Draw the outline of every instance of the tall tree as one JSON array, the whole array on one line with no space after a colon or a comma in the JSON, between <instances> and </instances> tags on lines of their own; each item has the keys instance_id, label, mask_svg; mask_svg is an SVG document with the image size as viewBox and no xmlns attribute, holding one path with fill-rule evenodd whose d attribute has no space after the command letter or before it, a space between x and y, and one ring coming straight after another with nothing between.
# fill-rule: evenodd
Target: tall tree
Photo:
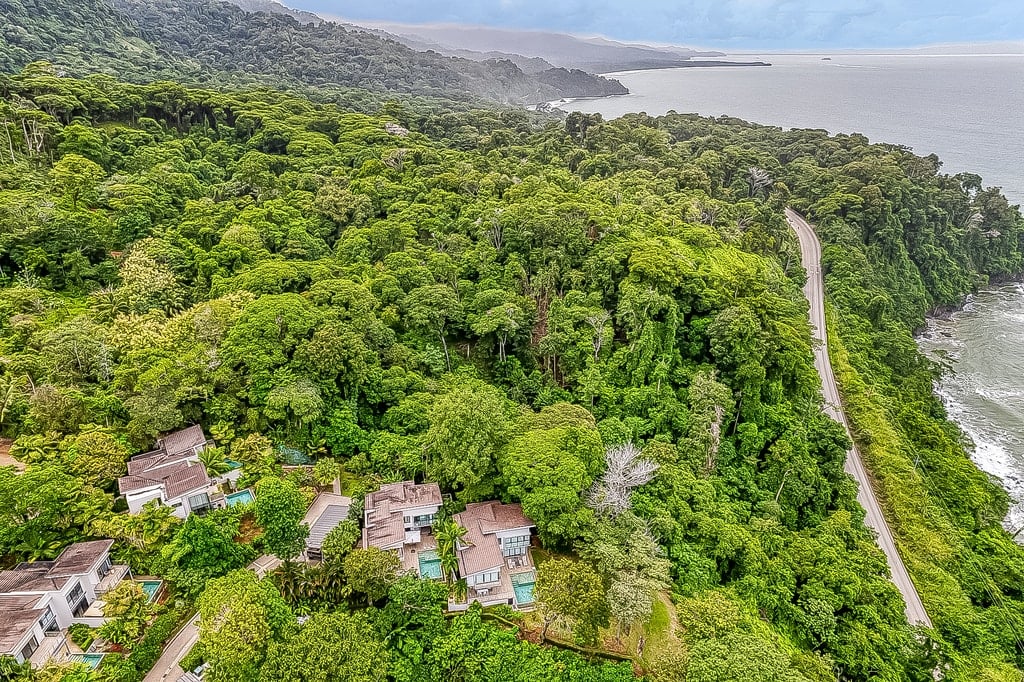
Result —
<instances>
[{"instance_id":1,"label":"tall tree","mask_svg":"<svg viewBox=\"0 0 1024 682\"><path fill-rule=\"evenodd\" d=\"M263 543L269 551L284 560L293 559L303 551L305 541L309 534L309 527L302 522L306 509L306 503L301 491L295 483L287 479L268 477L260 480L255 489L254 508L257 522L263 529Z\"/></svg>"},{"instance_id":2,"label":"tall tree","mask_svg":"<svg viewBox=\"0 0 1024 682\"><path fill-rule=\"evenodd\" d=\"M324 680L344 680L348 682L375 682L387 680L390 661L388 649L365 614L317 613L305 622L298 632L284 640L270 644L259 678L271 682L318 682Z\"/></svg>"},{"instance_id":3,"label":"tall tree","mask_svg":"<svg viewBox=\"0 0 1024 682\"><path fill-rule=\"evenodd\" d=\"M599 574L585 562L568 559L552 559L542 563L538 570L535 590L545 623L540 637L544 641L551 623L561 622L571 630L575 639L585 644L596 643L598 629L608 625L609 611L603 584Z\"/></svg>"},{"instance_id":4,"label":"tall tree","mask_svg":"<svg viewBox=\"0 0 1024 682\"><path fill-rule=\"evenodd\" d=\"M200 617L198 647L204 660L210 664L205 676L212 682L255 681L260 679L260 669L264 662L268 649L273 642L287 638L295 627L295 618L274 585L268 580L258 578L249 570L238 570L210 582L198 601Z\"/></svg>"}]
</instances>

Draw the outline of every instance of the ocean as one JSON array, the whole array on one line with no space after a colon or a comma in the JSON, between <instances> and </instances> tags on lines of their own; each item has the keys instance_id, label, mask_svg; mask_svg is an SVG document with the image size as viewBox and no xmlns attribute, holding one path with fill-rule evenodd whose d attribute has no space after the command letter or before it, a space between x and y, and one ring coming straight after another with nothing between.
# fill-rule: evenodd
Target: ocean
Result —
<instances>
[{"instance_id":1,"label":"ocean","mask_svg":"<svg viewBox=\"0 0 1024 682\"><path fill-rule=\"evenodd\" d=\"M981 175L986 186L1000 186L1013 203L1024 203L1024 55L830 55L744 55L735 59L771 61L772 67L725 67L666 69L605 74L620 80L630 91L630 95L569 101L559 107L613 118L632 111L658 115L671 111L733 116L754 122L791 128L822 128L834 133L860 132L873 141L907 145L920 155L938 154L947 173L972 172Z\"/></svg>"},{"instance_id":2,"label":"ocean","mask_svg":"<svg viewBox=\"0 0 1024 682\"><path fill-rule=\"evenodd\" d=\"M981 175L986 186L1000 186L1013 203L1024 203L1024 55L757 55L774 66L670 69L611 73L632 91L626 96L570 101L560 107L614 118L628 112L644 111L654 116L671 111L717 116L723 114L769 125L825 129L831 132L860 132L873 141L907 145L920 154L937 153L946 173L971 172ZM1005 525L1015 531L1024 526L1024 287L1015 283L980 292L948 320L932 320L919 339L920 350L947 368L935 389L952 417L971 442L971 456L980 469L1000 479L1014 502Z\"/></svg>"},{"instance_id":3,"label":"ocean","mask_svg":"<svg viewBox=\"0 0 1024 682\"><path fill-rule=\"evenodd\" d=\"M1013 502L1005 523L1007 528L1016 531L1024 527L1024 284L1008 284L981 291L970 298L962 309L946 319L930 319L926 329L918 338L918 345L924 354L942 365L945 370L935 390L945 404L948 413L973 443L972 460L984 471L1000 479Z\"/></svg>"}]
</instances>

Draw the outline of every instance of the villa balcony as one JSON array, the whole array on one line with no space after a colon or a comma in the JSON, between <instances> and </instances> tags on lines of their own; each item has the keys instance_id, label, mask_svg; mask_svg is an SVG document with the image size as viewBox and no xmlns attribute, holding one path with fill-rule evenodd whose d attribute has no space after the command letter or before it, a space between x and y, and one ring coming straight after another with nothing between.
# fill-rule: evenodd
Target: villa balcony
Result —
<instances>
[{"instance_id":1,"label":"villa balcony","mask_svg":"<svg viewBox=\"0 0 1024 682\"><path fill-rule=\"evenodd\" d=\"M130 568L126 565L113 565L110 570L100 581L95 590L97 598L113 589L124 580L131 577Z\"/></svg>"},{"instance_id":2,"label":"villa balcony","mask_svg":"<svg viewBox=\"0 0 1024 682\"><path fill-rule=\"evenodd\" d=\"M72 652L69 647L66 631L47 633L29 659L31 667L35 669L43 668L49 661L62 662L68 660Z\"/></svg>"}]
</instances>

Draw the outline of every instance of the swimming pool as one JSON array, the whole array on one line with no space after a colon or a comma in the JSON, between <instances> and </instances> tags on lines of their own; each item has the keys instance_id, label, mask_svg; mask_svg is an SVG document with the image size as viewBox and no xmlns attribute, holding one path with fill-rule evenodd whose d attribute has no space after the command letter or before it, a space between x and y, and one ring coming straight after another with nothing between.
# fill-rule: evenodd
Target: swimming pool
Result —
<instances>
[{"instance_id":1,"label":"swimming pool","mask_svg":"<svg viewBox=\"0 0 1024 682\"><path fill-rule=\"evenodd\" d=\"M228 506L233 506L239 504L248 504L253 502L254 498L251 489L245 489L240 491L226 495L225 498L225 504Z\"/></svg>"},{"instance_id":2,"label":"swimming pool","mask_svg":"<svg viewBox=\"0 0 1024 682\"><path fill-rule=\"evenodd\" d=\"M148 596L148 601L153 603L163 581L158 580L142 580L140 581L136 581Z\"/></svg>"},{"instance_id":3,"label":"swimming pool","mask_svg":"<svg viewBox=\"0 0 1024 682\"><path fill-rule=\"evenodd\" d=\"M104 657L104 654L96 653L85 653L83 654L71 654L69 658L71 661L84 663L93 669L96 669L99 665Z\"/></svg>"},{"instance_id":4,"label":"swimming pool","mask_svg":"<svg viewBox=\"0 0 1024 682\"><path fill-rule=\"evenodd\" d=\"M419 552L418 560L420 577L426 579L440 579L442 576L440 559L436 551L430 550Z\"/></svg>"},{"instance_id":5,"label":"swimming pool","mask_svg":"<svg viewBox=\"0 0 1024 682\"><path fill-rule=\"evenodd\" d=\"M535 601L534 592L536 577L536 572L512 574L511 580L515 596L515 601L518 606L530 605Z\"/></svg>"}]
</instances>

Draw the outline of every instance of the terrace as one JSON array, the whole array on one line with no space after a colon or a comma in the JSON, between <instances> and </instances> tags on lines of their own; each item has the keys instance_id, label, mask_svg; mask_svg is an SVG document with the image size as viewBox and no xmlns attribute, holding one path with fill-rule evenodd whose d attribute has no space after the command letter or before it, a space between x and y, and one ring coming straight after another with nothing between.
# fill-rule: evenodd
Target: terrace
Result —
<instances>
[{"instance_id":1,"label":"terrace","mask_svg":"<svg viewBox=\"0 0 1024 682\"><path fill-rule=\"evenodd\" d=\"M426 579L436 579L441 578L439 564L435 572L434 563L437 559L437 542L435 537L425 530L421 529L417 531L417 541L413 543L404 545L403 550L400 556L403 571L414 572L420 577Z\"/></svg>"},{"instance_id":2,"label":"terrace","mask_svg":"<svg viewBox=\"0 0 1024 682\"><path fill-rule=\"evenodd\" d=\"M108 573L102 577L95 589L96 596L99 598L113 589L125 579L131 577L130 568L126 565L112 565Z\"/></svg>"},{"instance_id":3,"label":"terrace","mask_svg":"<svg viewBox=\"0 0 1024 682\"><path fill-rule=\"evenodd\" d=\"M38 648L33 652L29 660L31 666L35 669L43 668L50 660L61 662L69 659L72 653L69 647L69 642L65 631L47 633L39 642Z\"/></svg>"}]
</instances>

